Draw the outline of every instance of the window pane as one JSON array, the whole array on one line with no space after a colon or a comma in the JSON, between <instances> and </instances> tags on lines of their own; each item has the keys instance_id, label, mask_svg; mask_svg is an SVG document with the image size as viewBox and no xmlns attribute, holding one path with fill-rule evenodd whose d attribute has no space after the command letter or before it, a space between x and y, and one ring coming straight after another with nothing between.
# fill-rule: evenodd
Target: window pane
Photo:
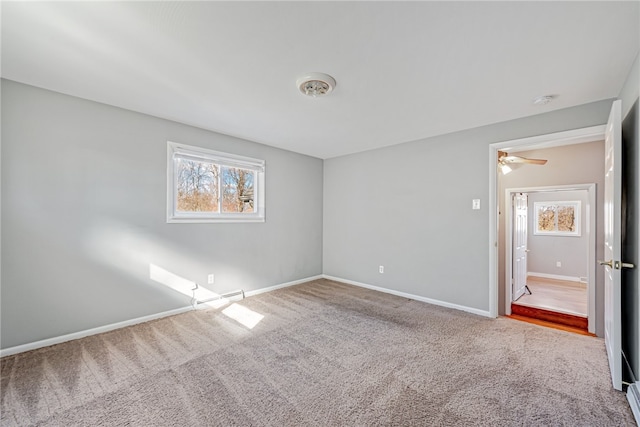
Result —
<instances>
[{"instance_id":1,"label":"window pane","mask_svg":"<svg viewBox=\"0 0 640 427\"><path fill-rule=\"evenodd\" d=\"M199 147L185 145L167 141L167 185L167 223L265 222L264 190L265 161L237 155L219 152Z\"/></svg>"},{"instance_id":2,"label":"window pane","mask_svg":"<svg viewBox=\"0 0 640 427\"><path fill-rule=\"evenodd\" d=\"M555 222L556 218L555 206L543 206L539 208L537 217L538 221L538 231L553 231L556 229Z\"/></svg>"},{"instance_id":3,"label":"window pane","mask_svg":"<svg viewBox=\"0 0 640 427\"><path fill-rule=\"evenodd\" d=\"M238 168L225 167L221 167L223 191L222 208L222 212L233 213L255 213L254 193L255 171Z\"/></svg>"},{"instance_id":4,"label":"window pane","mask_svg":"<svg viewBox=\"0 0 640 427\"><path fill-rule=\"evenodd\" d=\"M175 159L176 199L176 210L183 212L218 212L218 199L219 195L218 186L218 167L212 163L177 158Z\"/></svg>"},{"instance_id":5,"label":"window pane","mask_svg":"<svg viewBox=\"0 0 640 427\"><path fill-rule=\"evenodd\" d=\"M573 206L558 206L558 231L569 232L575 231L575 212Z\"/></svg>"}]
</instances>

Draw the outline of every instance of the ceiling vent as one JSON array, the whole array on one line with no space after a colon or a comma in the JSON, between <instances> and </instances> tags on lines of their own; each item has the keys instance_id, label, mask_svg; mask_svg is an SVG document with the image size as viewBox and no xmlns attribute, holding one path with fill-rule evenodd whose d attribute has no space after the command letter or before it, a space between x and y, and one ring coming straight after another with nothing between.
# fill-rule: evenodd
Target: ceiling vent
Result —
<instances>
[{"instance_id":1,"label":"ceiling vent","mask_svg":"<svg viewBox=\"0 0 640 427\"><path fill-rule=\"evenodd\" d=\"M336 82L334 78L324 73L308 73L298 79L296 83L300 91L304 94L313 97L323 96L329 94L336 87Z\"/></svg>"}]
</instances>

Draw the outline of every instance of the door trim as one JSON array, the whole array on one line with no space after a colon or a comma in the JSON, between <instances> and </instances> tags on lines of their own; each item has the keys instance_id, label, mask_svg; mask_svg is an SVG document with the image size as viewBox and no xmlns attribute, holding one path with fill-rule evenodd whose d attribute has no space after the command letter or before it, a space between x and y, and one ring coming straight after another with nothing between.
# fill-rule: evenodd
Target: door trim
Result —
<instances>
[{"instance_id":1,"label":"door trim","mask_svg":"<svg viewBox=\"0 0 640 427\"><path fill-rule=\"evenodd\" d=\"M511 314L511 309L512 289L509 285L512 274L512 239L513 228L512 195L516 193L531 193L557 191L569 191L586 190L588 194L588 207L586 211L585 228L589 234L588 244L587 261L587 272L588 280L587 284L588 296L588 332L595 334L596 326L596 312L595 308L596 294L596 253L597 249L596 244L596 183L588 183L586 184L565 185L519 188L511 188L505 189L505 267L505 314Z\"/></svg>"},{"instance_id":2,"label":"door trim","mask_svg":"<svg viewBox=\"0 0 640 427\"><path fill-rule=\"evenodd\" d=\"M491 317L498 317L498 208L498 194L497 181L498 165L497 160L498 150L506 151L516 147L520 149L547 148L598 141L604 139L606 125L599 125L590 127L555 133L493 143L489 145L489 243L489 312Z\"/></svg>"}]
</instances>

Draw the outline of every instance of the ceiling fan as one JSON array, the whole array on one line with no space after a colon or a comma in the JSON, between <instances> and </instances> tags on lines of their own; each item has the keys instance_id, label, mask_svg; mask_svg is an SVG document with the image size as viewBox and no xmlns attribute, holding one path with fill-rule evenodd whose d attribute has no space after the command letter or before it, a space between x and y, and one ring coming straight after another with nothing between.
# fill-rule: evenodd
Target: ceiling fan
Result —
<instances>
[{"instance_id":1,"label":"ceiling fan","mask_svg":"<svg viewBox=\"0 0 640 427\"><path fill-rule=\"evenodd\" d=\"M522 164L526 164L543 165L547 163L547 160L541 159L531 159L523 157L510 155L506 152L502 151L498 151L498 163L500 170L504 175L512 171L512 166L518 166Z\"/></svg>"}]
</instances>

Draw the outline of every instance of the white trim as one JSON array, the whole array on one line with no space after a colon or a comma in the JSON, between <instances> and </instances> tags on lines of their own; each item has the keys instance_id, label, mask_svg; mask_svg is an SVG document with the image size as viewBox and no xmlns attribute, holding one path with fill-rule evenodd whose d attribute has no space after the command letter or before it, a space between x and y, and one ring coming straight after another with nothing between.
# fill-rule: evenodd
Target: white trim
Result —
<instances>
[{"instance_id":1,"label":"white trim","mask_svg":"<svg viewBox=\"0 0 640 427\"><path fill-rule=\"evenodd\" d=\"M3 357L57 344L90 336L138 324L165 317L183 313L194 309L192 306L188 306L180 308L150 315L98 327L38 341L12 347L5 349L0 349L0 357Z\"/></svg>"},{"instance_id":2,"label":"white trim","mask_svg":"<svg viewBox=\"0 0 640 427\"><path fill-rule=\"evenodd\" d=\"M498 189L497 182L497 173L498 164L497 160L498 152L497 148L492 145L489 148L489 308L490 316L494 318L498 317L499 294L498 289L498 241L499 219L498 215L499 207L498 208L499 199L497 196Z\"/></svg>"},{"instance_id":3,"label":"white trim","mask_svg":"<svg viewBox=\"0 0 640 427\"><path fill-rule=\"evenodd\" d=\"M534 220L533 235L544 236L578 237L582 236L581 213L582 208L580 199L576 201L538 201L534 202L533 215ZM555 207L572 207L574 210L574 217L575 227L574 231L562 231L558 230L558 218L556 217L554 222L555 230L551 231L543 231L538 229L539 223L539 208L548 206L552 205Z\"/></svg>"},{"instance_id":4,"label":"white trim","mask_svg":"<svg viewBox=\"0 0 640 427\"><path fill-rule=\"evenodd\" d=\"M369 289L394 295L415 300L431 304L454 309L467 312L485 317L492 317L489 311L482 310L474 308L451 303L446 302L403 292L350 280L323 274L322 277L326 279L356 286Z\"/></svg>"},{"instance_id":5,"label":"white trim","mask_svg":"<svg viewBox=\"0 0 640 427\"><path fill-rule=\"evenodd\" d=\"M288 287L304 283L324 278L322 275L317 275L311 277L284 283L268 287L250 291L245 292L246 297L254 296L260 294L273 291L279 289Z\"/></svg>"},{"instance_id":6,"label":"white trim","mask_svg":"<svg viewBox=\"0 0 640 427\"><path fill-rule=\"evenodd\" d=\"M551 191L587 191L588 202L586 208L584 223L585 232L588 236L588 244L587 267L588 277L587 286L588 302L587 306L588 312L588 332L596 334L596 266L595 262L597 250L596 245L596 184L591 183L579 184L533 187L517 188L505 188L505 251L504 255L505 271L505 314L511 315L512 288L509 284L512 276L512 264L511 260L512 250L512 226L513 219L511 214L512 208L512 195L518 193L535 193ZM571 280L562 278L561 280ZM496 283L496 291L498 287Z\"/></svg>"},{"instance_id":7,"label":"white trim","mask_svg":"<svg viewBox=\"0 0 640 427\"><path fill-rule=\"evenodd\" d=\"M194 309L192 305L180 308L119 322L55 337L4 349L0 349L0 357L4 357L61 343L130 326L169 316L180 314ZM321 275L314 276L273 286L245 292L245 296L251 296L319 279L324 277Z\"/></svg>"},{"instance_id":8,"label":"white trim","mask_svg":"<svg viewBox=\"0 0 640 427\"><path fill-rule=\"evenodd\" d=\"M635 382L629 386L627 390L626 396L628 401L637 424L640 424L640 385L639 387L640 382Z\"/></svg>"},{"instance_id":9,"label":"white trim","mask_svg":"<svg viewBox=\"0 0 640 427\"><path fill-rule=\"evenodd\" d=\"M550 148L592 142L602 140L604 137L606 126L607 125L603 124L589 127L530 137L499 142L490 145L496 149L495 163L497 168L497 150L505 151L510 150L511 152L526 151L532 149Z\"/></svg>"},{"instance_id":10,"label":"white trim","mask_svg":"<svg viewBox=\"0 0 640 427\"><path fill-rule=\"evenodd\" d=\"M529 272L528 271L527 276L537 277L550 279L567 281L578 282L582 282L580 277L568 276L553 274L542 273L536 272Z\"/></svg>"},{"instance_id":11,"label":"white trim","mask_svg":"<svg viewBox=\"0 0 640 427\"><path fill-rule=\"evenodd\" d=\"M265 222L265 164L264 160L210 150L210 149L167 141L167 223L236 223ZM175 157L181 158L206 161L218 165L220 171L217 184L219 192L218 201L218 212L197 212L179 213L176 209ZM256 211L252 213L228 213L222 212L222 167L235 167L253 171L255 175L254 188L254 202Z\"/></svg>"},{"instance_id":12,"label":"white trim","mask_svg":"<svg viewBox=\"0 0 640 427\"><path fill-rule=\"evenodd\" d=\"M504 151L517 149L522 150L534 148L548 148L603 140L606 126L605 124L585 128L537 136L494 143L489 145L489 249L489 312L493 318L498 316L498 238L498 213L497 162L498 150ZM590 306L595 306L595 302L590 301ZM589 238L595 240L595 235ZM589 277L595 277L591 273ZM591 324L588 329L591 331Z\"/></svg>"}]
</instances>

